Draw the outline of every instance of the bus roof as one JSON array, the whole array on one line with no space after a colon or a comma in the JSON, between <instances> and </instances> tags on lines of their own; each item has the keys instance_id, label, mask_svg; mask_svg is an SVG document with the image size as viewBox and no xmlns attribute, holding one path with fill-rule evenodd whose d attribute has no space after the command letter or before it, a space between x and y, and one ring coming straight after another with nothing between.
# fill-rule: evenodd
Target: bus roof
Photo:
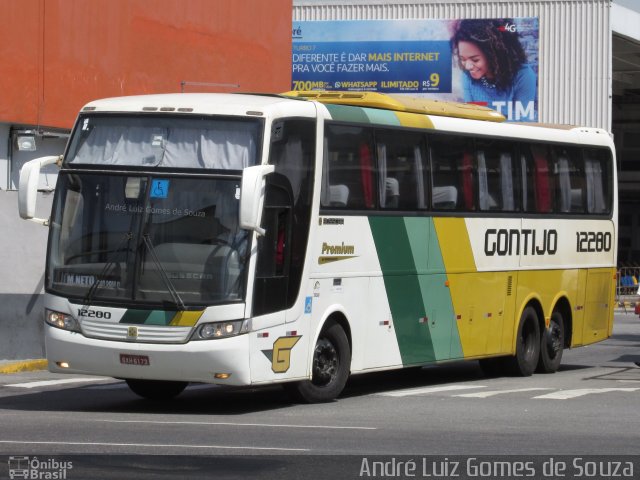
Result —
<instances>
[{"instance_id":1,"label":"bus roof","mask_svg":"<svg viewBox=\"0 0 640 480\"><path fill-rule=\"evenodd\" d=\"M117 97L101 99L90 102L82 108L83 112L95 111L100 112L153 112L204 113L228 113L237 109L237 114L245 114L248 108L267 108L278 103L294 99L302 99L315 100L321 103L376 108L394 111L497 122L503 122L505 117L492 109L474 104L440 101L402 95L383 94L376 92L316 91L290 91L281 95L267 94L219 93L187 93L159 94Z\"/></svg>"},{"instance_id":2,"label":"bus roof","mask_svg":"<svg viewBox=\"0 0 640 480\"><path fill-rule=\"evenodd\" d=\"M269 109L284 102L292 103L291 98L270 94L232 93L172 93L170 94L156 94L107 98L91 101L82 108L81 112L125 112L211 114L245 115L260 116L266 115ZM315 115L315 110L306 102L295 102L298 106L297 110L307 110L306 115L310 116ZM305 115L302 111L296 114Z\"/></svg>"},{"instance_id":3,"label":"bus roof","mask_svg":"<svg viewBox=\"0 0 640 480\"><path fill-rule=\"evenodd\" d=\"M402 95L393 95L374 92L312 91L293 91L280 94L220 93L181 93L128 96L108 98L93 101L82 107L82 112L109 112L179 113L209 115L213 114L264 117L285 111L290 115L305 117L315 117L317 113L313 105L314 101L324 104L344 105L359 108L385 109L390 111L423 115L430 118L432 129L448 131L465 131L478 134L582 143L591 143L612 146L611 138L605 130L566 125L555 125L535 123L504 122L504 116L488 108L479 105L432 100ZM464 122L468 120L482 120L477 122ZM286 110L281 109L283 104L287 104Z\"/></svg>"},{"instance_id":4,"label":"bus roof","mask_svg":"<svg viewBox=\"0 0 640 480\"><path fill-rule=\"evenodd\" d=\"M613 148L613 143L609 134L605 130L571 125L564 125L527 122L505 122L506 118L501 114L489 108L474 104L440 101L402 95L384 94L376 92L312 91L290 91L281 95L312 100L325 104L384 109L397 112L415 113L429 116L431 128L442 131L474 133L480 135L489 135L508 138L528 138L534 140L592 144ZM467 122L467 120L475 120L478 122Z\"/></svg>"},{"instance_id":5,"label":"bus roof","mask_svg":"<svg viewBox=\"0 0 640 480\"><path fill-rule=\"evenodd\" d=\"M414 113L497 122L502 122L507 119L501 114L489 108L474 104L442 101L401 95L384 94L376 92L319 91L291 91L283 94L283 95L314 100L327 104L335 104L386 109L396 111Z\"/></svg>"}]
</instances>

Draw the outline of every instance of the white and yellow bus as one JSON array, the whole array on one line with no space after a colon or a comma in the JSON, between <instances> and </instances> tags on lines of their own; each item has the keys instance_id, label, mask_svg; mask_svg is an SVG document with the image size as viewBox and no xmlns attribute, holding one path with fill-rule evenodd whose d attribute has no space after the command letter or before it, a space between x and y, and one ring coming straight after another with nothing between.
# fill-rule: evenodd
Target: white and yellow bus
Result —
<instances>
[{"instance_id":1,"label":"white and yellow bus","mask_svg":"<svg viewBox=\"0 0 640 480\"><path fill-rule=\"evenodd\" d=\"M179 394L190 381L240 386L280 383L304 402L330 401L341 393L350 374L468 359L479 360L486 373L512 372L521 375L558 370L564 349L605 340L612 332L616 265L617 201L614 149L610 135L599 129L506 124L498 113L473 105L444 103L365 92L293 92L285 95L185 94L128 97L92 101L81 110L64 155L33 160L22 169L19 195L21 216L50 225L46 271L45 324L46 351L50 371L110 376L125 379L133 391L146 398L168 398ZM50 220L34 219L39 167L57 161L61 166Z\"/></svg>"}]
</instances>

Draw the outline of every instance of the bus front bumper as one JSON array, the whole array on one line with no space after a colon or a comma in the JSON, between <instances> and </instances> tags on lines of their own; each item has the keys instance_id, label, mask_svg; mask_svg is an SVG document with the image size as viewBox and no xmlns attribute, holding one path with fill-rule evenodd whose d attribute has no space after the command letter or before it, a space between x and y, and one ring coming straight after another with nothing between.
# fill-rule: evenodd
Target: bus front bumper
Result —
<instances>
[{"instance_id":1,"label":"bus front bumper","mask_svg":"<svg viewBox=\"0 0 640 480\"><path fill-rule=\"evenodd\" d=\"M247 334L222 339L194 341L183 344L160 344L119 342L85 337L80 333L72 332L45 325L45 339L48 367L51 372L96 375L127 379L163 380L214 383L226 385L249 385L251 381L249 356L249 342Z\"/></svg>"}]
</instances>

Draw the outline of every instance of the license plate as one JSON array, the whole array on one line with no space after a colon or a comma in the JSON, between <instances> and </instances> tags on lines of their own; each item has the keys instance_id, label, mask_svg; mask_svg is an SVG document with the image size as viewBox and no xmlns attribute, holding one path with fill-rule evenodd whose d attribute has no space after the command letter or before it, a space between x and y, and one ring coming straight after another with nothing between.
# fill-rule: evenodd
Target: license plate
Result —
<instances>
[{"instance_id":1,"label":"license plate","mask_svg":"<svg viewBox=\"0 0 640 480\"><path fill-rule=\"evenodd\" d=\"M120 354L120 363L127 365L150 366L150 360L148 356L144 355Z\"/></svg>"}]
</instances>

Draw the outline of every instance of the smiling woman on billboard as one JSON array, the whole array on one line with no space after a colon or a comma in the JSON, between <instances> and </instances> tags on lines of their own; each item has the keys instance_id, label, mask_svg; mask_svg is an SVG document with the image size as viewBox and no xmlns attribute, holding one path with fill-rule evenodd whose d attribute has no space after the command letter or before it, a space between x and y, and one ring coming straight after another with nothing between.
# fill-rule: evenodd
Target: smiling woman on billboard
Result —
<instances>
[{"instance_id":1,"label":"smiling woman on billboard","mask_svg":"<svg viewBox=\"0 0 640 480\"><path fill-rule=\"evenodd\" d=\"M521 42L515 23L510 19L474 19L460 21L455 24L451 41L452 52L457 60L457 64L464 73L462 77L464 101L484 104L505 113L518 112L517 116L523 113L535 111L536 89L536 74L527 62L527 56Z\"/></svg>"}]
</instances>

